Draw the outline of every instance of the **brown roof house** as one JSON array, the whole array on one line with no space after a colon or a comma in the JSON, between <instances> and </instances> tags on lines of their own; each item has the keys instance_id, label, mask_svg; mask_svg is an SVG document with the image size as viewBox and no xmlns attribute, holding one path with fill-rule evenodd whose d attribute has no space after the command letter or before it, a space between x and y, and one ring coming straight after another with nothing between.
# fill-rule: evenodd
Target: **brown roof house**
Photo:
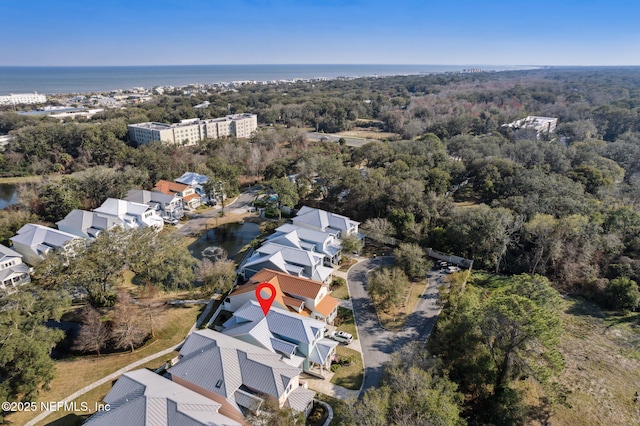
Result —
<instances>
[{"instance_id":1,"label":"brown roof house","mask_svg":"<svg viewBox=\"0 0 640 426\"><path fill-rule=\"evenodd\" d=\"M332 324L336 316L339 302L329 294L329 288L327 284L269 269L263 269L251 277L250 281L233 292L225 299L224 309L234 312L249 300L255 300L255 291L259 283L267 282L273 285L276 290L276 298L273 303L277 307Z\"/></svg>"},{"instance_id":2,"label":"brown roof house","mask_svg":"<svg viewBox=\"0 0 640 426\"><path fill-rule=\"evenodd\" d=\"M198 194L193 186L164 180L159 180L156 184L152 191L160 192L168 195L175 194L183 198L184 207L189 209L194 210L201 205L201 196Z\"/></svg>"}]
</instances>

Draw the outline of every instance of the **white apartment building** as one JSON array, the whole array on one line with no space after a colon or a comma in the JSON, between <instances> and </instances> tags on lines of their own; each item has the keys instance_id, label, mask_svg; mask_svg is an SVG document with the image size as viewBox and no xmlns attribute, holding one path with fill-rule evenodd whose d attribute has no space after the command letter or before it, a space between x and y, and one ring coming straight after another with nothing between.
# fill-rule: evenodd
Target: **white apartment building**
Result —
<instances>
[{"instance_id":1,"label":"white apartment building","mask_svg":"<svg viewBox=\"0 0 640 426\"><path fill-rule=\"evenodd\" d=\"M30 104L41 104L46 103L46 96L35 92L34 93L14 94L0 96L0 105L7 105Z\"/></svg>"},{"instance_id":2,"label":"white apartment building","mask_svg":"<svg viewBox=\"0 0 640 426\"><path fill-rule=\"evenodd\" d=\"M170 124L151 122L133 124L128 126L129 139L138 144L143 144L152 141L160 141L187 146L193 145L206 138L216 139L228 136L234 136L238 138L248 138L257 128L257 114L243 114L229 115L225 117L205 120L201 120L197 118L182 120L178 123Z\"/></svg>"}]
</instances>

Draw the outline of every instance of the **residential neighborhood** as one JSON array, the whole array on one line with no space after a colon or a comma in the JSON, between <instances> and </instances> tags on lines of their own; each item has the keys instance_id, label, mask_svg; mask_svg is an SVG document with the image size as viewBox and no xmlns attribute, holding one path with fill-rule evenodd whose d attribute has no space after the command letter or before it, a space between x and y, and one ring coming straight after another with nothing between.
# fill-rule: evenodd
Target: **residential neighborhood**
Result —
<instances>
[{"instance_id":1,"label":"residential neighborhood","mask_svg":"<svg viewBox=\"0 0 640 426\"><path fill-rule=\"evenodd\" d=\"M208 322L212 327L195 331L187 336L178 357L170 361L169 368L157 374L146 370L135 370L122 375L102 401L110 410L100 411L89 419L87 424L126 424L137 418L161 418L172 424L181 418L201 424L235 425L247 423L247 416L255 416L268 406L287 407L308 417L314 405L313 400L319 385L314 383L330 380L338 346L350 342L351 334L333 331L340 302L330 294L333 275L342 257L340 236L357 235L358 223L346 217L322 210L303 207L291 221L276 227L274 232L266 237L263 244L249 251L237 269L237 285L219 300L220 307ZM74 209L63 219L55 223L58 229L27 223L11 240L12 248L1 246L2 288L7 294L30 281L30 271L52 253L74 256L74 244L90 245L104 232L117 227L129 232L146 228L161 232L168 220L189 220L185 213L198 210L200 197L207 197L202 186L207 177L188 172L174 182L161 180L153 191L130 189L124 199L109 198L92 211ZM270 283L275 290L274 300L266 316L256 301L256 290L261 283Z\"/></svg>"}]
</instances>

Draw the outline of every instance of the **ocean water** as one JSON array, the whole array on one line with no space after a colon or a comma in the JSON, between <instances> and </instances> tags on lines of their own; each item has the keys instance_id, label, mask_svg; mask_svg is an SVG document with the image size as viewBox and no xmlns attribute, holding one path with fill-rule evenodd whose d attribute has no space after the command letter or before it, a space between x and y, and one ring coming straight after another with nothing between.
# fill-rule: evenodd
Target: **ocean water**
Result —
<instances>
[{"instance_id":1,"label":"ocean water","mask_svg":"<svg viewBox=\"0 0 640 426\"><path fill-rule=\"evenodd\" d=\"M0 66L0 95L35 92L46 94L58 94L100 92L137 87L150 88L163 85L181 86L193 83L208 84L246 80L261 81L323 78L373 76L382 76L450 72L471 68L479 68L489 71L498 71L533 68L526 66L457 65L207 65L181 66L127 66L105 67L22 67Z\"/></svg>"}]
</instances>

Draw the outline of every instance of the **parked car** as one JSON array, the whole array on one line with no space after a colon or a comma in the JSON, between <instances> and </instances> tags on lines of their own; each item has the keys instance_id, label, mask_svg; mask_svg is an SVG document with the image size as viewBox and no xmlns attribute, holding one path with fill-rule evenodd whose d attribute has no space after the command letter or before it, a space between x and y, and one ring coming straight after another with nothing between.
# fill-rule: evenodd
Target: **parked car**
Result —
<instances>
[{"instance_id":1,"label":"parked car","mask_svg":"<svg viewBox=\"0 0 640 426\"><path fill-rule=\"evenodd\" d=\"M163 218L163 220L165 224L176 225L179 223L178 219L171 217L165 217L167 218Z\"/></svg>"},{"instance_id":2,"label":"parked car","mask_svg":"<svg viewBox=\"0 0 640 426\"><path fill-rule=\"evenodd\" d=\"M332 339L341 343L347 344L348 345L353 340L353 336L349 333L342 331L338 331L329 337Z\"/></svg>"}]
</instances>

